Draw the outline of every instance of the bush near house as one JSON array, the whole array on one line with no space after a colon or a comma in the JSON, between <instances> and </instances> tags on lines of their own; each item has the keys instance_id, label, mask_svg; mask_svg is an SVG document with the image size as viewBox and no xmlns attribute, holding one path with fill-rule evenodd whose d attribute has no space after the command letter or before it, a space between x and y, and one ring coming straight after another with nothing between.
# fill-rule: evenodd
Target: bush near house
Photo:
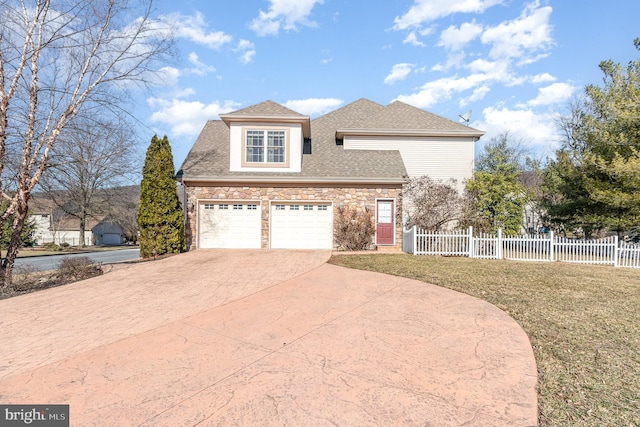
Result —
<instances>
[{"instance_id":1,"label":"bush near house","mask_svg":"<svg viewBox=\"0 0 640 427\"><path fill-rule=\"evenodd\" d=\"M368 209L361 210L354 207L337 207L338 214L335 221L334 232L335 242L339 250L353 251L370 249L375 231L372 215Z\"/></svg>"}]
</instances>

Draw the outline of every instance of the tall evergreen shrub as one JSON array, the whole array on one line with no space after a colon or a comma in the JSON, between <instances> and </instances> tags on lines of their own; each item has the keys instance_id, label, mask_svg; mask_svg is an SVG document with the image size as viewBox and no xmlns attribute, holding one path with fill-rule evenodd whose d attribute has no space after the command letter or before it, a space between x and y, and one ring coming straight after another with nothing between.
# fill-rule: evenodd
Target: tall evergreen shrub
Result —
<instances>
[{"instance_id":1,"label":"tall evergreen shrub","mask_svg":"<svg viewBox=\"0 0 640 427\"><path fill-rule=\"evenodd\" d=\"M161 139L154 135L146 154L141 185L140 203L137 220L140 232L140 254L144 258L171 253L185 252L185 245L184 226L182 208L177 193L174 172L173 158L169 141L166 135Z\"/></svg>"}]
</instances>

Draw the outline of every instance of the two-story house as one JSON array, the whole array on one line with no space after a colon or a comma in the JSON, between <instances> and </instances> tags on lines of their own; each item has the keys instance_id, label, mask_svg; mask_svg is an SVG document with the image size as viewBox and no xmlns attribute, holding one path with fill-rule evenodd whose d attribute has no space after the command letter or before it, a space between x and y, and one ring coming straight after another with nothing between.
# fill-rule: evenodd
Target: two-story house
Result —
<instances>
[{"instance_id":1,"label":"two-story house","mask_svg":"<svg viewBox=\"0 0 640 427\"><path fill-rule=\"evenodd\" d=\"M402 231L402 188L408 177L428 175L436 179L455 179L461 183L473 173L474 144L482 132L397 101L385 106L365 99L361 99L313 120L274 102L268 101L220 116L221 120L208 121L177 174L185 192L187 241L189 248L291 248L334 249L333 226L338 207L351 206L372 211L376 229L374 243L378 246L401 247Z\"/></svg>"}]
</instances>

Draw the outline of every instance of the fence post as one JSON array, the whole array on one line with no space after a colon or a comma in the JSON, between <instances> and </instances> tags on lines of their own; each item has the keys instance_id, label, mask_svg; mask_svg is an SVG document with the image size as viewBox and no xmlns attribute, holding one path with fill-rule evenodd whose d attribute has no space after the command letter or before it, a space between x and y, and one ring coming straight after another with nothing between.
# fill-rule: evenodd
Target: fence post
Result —
<instances>
[{"instance_id":1,"label":"fence post","mask_svg":"<svg viewBox=\"0 0 640 427\"><path fill-rule=\"evenodd\" d=\"M417 227L415 224L413 227L413 243L412 254L416 255L417 249Z\"/></svg>"},{"instance_id":2,"label":"fence post","mask_svg":"<svg viewBox=\"0 0 640 427\"><path fill-rule=\"evenodd\" d=\"M619 247L618 236L614 234L613 239L614 244L613 257L613 263L614 267L619 267Z\"/></svg>"},{"instance_id":3,"label":"fence post","mask_svg":"<svg viewBox=\"0 0 640 427\"><path fill-rule=\"evenodd\" d=\"M554 243L555 245L554 238L554 233L551 229L549 232L549 261L553 262L555 257L554 252Z\"/></svg>"},{"instance_id":4,"label":"fence post","mask_svg":"<svg viewBox=\"0 0 640 427\"><path fill-rule=\"evenodd\" d=\"M502 246L503 242L502 241L502 230L503 229L499 228L497 233L496 250L496 258L499 259L503 259L502 254L503 253Z\"/></svg>"},{"instance_id":5,"label":"fence post","mask_svg":"<svg viewBox=\"0 0 640 427\"><path fill-rule=\"evenodd\" d=\"M468 257L470 258L474 258L474 251L473 232L473 227L469 225L468 230Z\"/></svg>"}]
</instances>

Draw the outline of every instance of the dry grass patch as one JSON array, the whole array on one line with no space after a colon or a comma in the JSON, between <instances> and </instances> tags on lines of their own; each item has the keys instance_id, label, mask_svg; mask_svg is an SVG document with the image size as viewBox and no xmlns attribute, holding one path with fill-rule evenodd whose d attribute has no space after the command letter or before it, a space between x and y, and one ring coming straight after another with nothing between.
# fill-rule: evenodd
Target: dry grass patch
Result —
<instances>
[{"instance_id":1,"label":"dry grass patch","mask_svg":"<svg viewBox=\"0 0 640 427\"><path fill-rule=\"evenodd\" d=\"M391 274L415 279L452 289L486 300L507 312L523 327L530 337L538 367L539 379L538 389L540 426L640 426L640 271L602 266L590 266L561 263L536 263L439 257L420 257L409 255L372 255L335 255L330 262L342 266Z\"/></svg>"}]
</instances>

